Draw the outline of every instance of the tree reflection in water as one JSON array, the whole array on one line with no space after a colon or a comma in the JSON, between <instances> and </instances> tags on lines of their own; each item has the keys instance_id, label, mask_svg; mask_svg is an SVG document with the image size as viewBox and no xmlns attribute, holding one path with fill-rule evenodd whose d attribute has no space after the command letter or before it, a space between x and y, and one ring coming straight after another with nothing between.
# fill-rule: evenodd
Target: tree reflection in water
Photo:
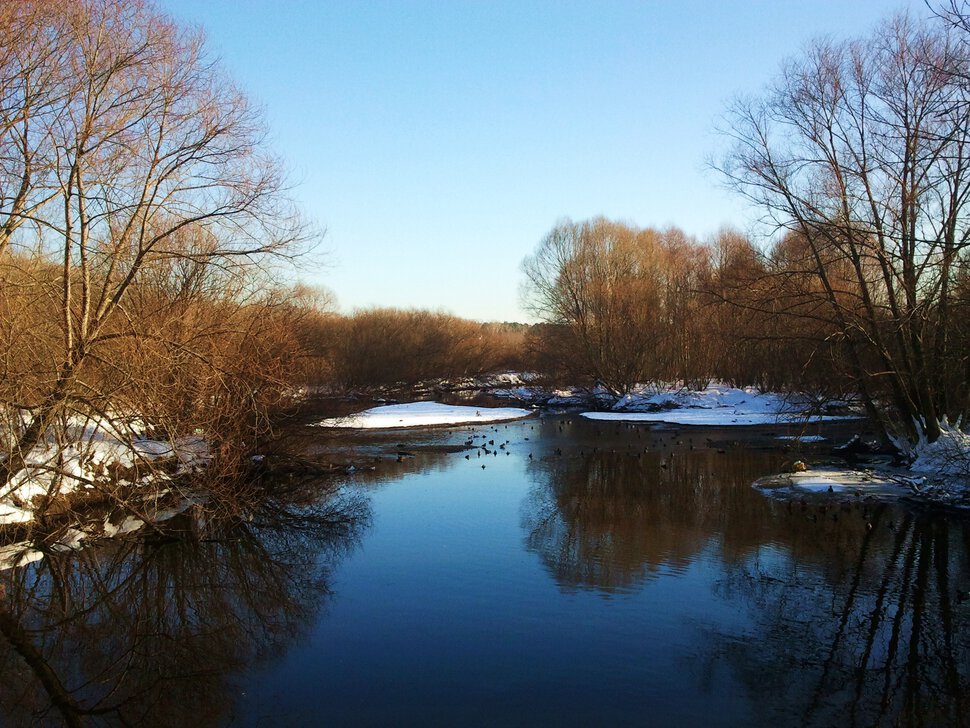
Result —
<instances>
[{"instance_id":1,"label":"tree reflection in water","mask_svg":"<svg viewBox=\"0 0 970 728\"><path fill-rule=\"evenodd\" d=\"M725 595L749 606L757 626L750 639L722 641L720 646L752 694L753 702L767 712L766 719L822 726L912 725L917 726L966 725L970 696L970 605L967 601L969 524L926 514L913 514L886 506L873 510L870 530L863 531L854 544L844 544L840 558L850 567L836 579L822 569L800 566L798 550L750 560L733 570L725 583Z\"/></svg>"},{"instance_id":2,"label":"tree reflection in water","mask_svg":"<svg viewBox=\"0 0 970 728\"><path fill-rule=\"evenodd\" d=\"M659 574L681 571L704 553L718 564L717 595L748 616L743 629L718 622L696 628L710 631L701 639L703 672L709 673L723 659L744 684L760 723L767 725L963 725L969 723L970 691L970 523L856 498L779 502L761 496L751 488L752 481L770 470L771 455L755 453L724 457L708 450L659 455L597 454L576 458L546 458L530 465L533 486L521 512L527 548L538 553L563 590L590 589L605 593L637 590Z\"/></svg>"},{"instance_id":3,"label":"tree reflection in water","mask_svg":"<svg viewBox=\"0 0 970 728\"><path fill-rule=\"evenodd\" d=\"M636 588L663 568L676 570L685 567L707 546L713 534L720 534L720 547L729 553L754 549L773 520L770 504L750 498L750 483L771 469L779 456L755 451L743 457L726 458L711 450L683 451L670 454L589 454L579 458L546 458L531 464L534 485L523 507L522 522L527 532L527 548L538 553L563 589L591 588L608 592Z\"/></svg>"},{"instance_id":4,"label":"tree reflection in water","mask_svg":"<svg viewBox=\"0 0 970 728\"><path fill-rule=\"evenodd\" d=\"M364 501L336 496L315 501L311 489L264 500L244 518L208 520L199 539L168 538L145 542L118 542L69 554L53 555L26 568L9 570L0 576L3 593L0 608L0 700L10 725L60 724L77 725L106 724L194 725L220 723L232 716L234 675L258 660L275 654L309 625L328 594L328 578L333 566L356 542L369 517Z\"/></svg>"}]
</instances>

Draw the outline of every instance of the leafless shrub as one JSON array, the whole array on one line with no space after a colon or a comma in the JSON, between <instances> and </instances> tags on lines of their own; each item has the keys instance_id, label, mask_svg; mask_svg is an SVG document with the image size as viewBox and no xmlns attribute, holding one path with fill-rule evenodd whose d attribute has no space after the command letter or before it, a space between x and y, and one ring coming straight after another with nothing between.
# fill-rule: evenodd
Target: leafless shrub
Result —
<instances>
[{"instance_id":1,"label":"leafless shrub","mask_svg":"<svg viewBox=\"0 0 970 728\"><path fill-rule=\"evenodd\" d=\"M518 346L521 337L497 325L479 323L443 313L423 310L367 309L346 317L329 316L316 321L314 338L329 355L331 380L339 387L357 389L411 385L428 380L469 376L492 371L520 361Z\"/></svg>"}]
</instances>

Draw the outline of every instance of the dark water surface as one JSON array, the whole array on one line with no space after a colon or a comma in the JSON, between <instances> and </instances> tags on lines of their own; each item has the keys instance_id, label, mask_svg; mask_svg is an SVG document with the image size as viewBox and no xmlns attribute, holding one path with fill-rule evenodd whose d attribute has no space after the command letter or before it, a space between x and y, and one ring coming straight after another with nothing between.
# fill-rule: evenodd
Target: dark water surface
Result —
<instances>
[{"instance_id":1,"label":"dark water surface","mask_svg":"<svg viewBox=\"0 0 970 728\"><path fill-rule=\"evenodd\" d=\"M210 543L121 544L51 559L3 576L5 610L0 616L0 695L10 725L77 719L77 723L284 725L726 725L963 725L970 709L970 523L852 497L789 503L763 497L750 484L804 453L781 452L768 428L679 430L592 423L563 417L420 433L320 436L319 448L344 449L378 468L349 478L342 498L313 509L295 506ZM498 454L457 448L470 439Z\"/></svg>"}]
</instances>

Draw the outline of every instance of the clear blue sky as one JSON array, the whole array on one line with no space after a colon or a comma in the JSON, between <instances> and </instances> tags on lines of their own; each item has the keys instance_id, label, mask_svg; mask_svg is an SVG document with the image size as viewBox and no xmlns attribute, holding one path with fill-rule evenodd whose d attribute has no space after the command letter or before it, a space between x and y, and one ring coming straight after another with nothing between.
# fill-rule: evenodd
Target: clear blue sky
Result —
<instances>
[{"instance_id":1,"label":"clear blue sky","mask_svg":"<svg viewBox=\"0 0 970 728\"><path fill-rule=\"evenodd\" d=\"M301 280L330 287L343 310L373 305L438 308L480 320L527 320L519 305L520 262L562 216L578 220L601 215L645 226L675 225L703 239L724 225L746 226L751 216L739 200L723 190L704 162L722 143L712 131L729 98L740 92L757 92L776 73L782 60L814 37L862 35L882 18L903 7L920 16L929 13L921 0L840 0L576 2L394 1L157 0L160 7L185 23L204 26L213 52L250 97L265 107L275 148L290 165L305 212L327 229L325 263L307 260L302 267Z\"/></svg>"}]
</instances>

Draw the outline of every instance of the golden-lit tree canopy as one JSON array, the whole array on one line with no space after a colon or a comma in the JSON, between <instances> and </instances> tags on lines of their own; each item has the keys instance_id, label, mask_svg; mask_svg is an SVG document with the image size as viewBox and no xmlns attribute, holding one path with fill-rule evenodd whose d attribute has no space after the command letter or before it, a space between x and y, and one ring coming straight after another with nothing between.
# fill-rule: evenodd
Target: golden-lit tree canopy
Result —
<instances>
[{"instance_id":1,"label":"golden-lit tree canopy","mask_svg":"<svg viewBox=\"0 0 970 728\"><path fill-rule=\"evenodd\" d=\"M210 428L218 442L216 421L257 424L288 354L278 328L280 307L264 292L266 263L295 252L311 236L288 198L280 165L264 147L262 118L207 54L200 31L181 28L146 2L25 0L0 7L3 42L0 52L0 321L8 337L0 365L0 424L8 441L0 481L16 475L37 442L53 437L61 441L64 418L97 416L111 410L147 413L174 434L192 427Z\"/></svg>"}]
</instances>

